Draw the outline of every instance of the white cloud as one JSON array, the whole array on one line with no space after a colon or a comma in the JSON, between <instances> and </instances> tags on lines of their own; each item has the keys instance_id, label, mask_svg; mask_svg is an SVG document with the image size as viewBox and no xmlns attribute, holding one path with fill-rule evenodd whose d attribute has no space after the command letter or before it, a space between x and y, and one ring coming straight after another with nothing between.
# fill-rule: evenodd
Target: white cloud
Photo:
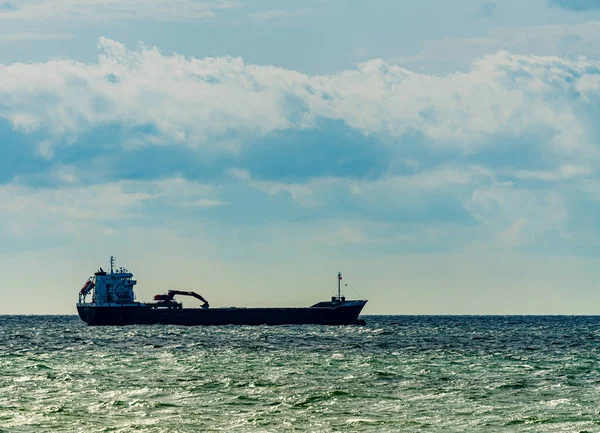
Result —
<instances>
[{"instance_id":1,"label":"white cloud","mask_svg":"<svg viewBox=\"0 0 600 433\"><path fill-rule=\"evenodd\" d=\"M0 34L0 44L10 43L24 41L30 41L53 40L63 40L74 39L75 36L71 34L61 33L53 33L31 32L18 32L20 33L4 34Z\"/></svg>"},{"instance_id":2,"label":"white cloud","mask_svg":"<svg viewBox=\"0 0 600 433\"><path fill-rule=\"evenodd\" d=\"M570 164L560 166L556 171L519 170L513 175L520 179L532 179L544 181L554 181L565 180L581 176L590 176L593 172L590 168L586 167L575 166Z\"/></svg>"},{"instance_id":3,"label":"white cloud","mask_svg":"<svg viewBox=\"0 0 600 433\"><path fill-rule=\"evenodd\" d=\"M396 198L402 199L402 193L411 192L417 192L437 191L465 185L474 185L481 182L490 183L494 176L493 171L481 166L473 166L461 167L449 165L427 170L411 175L398 175L386 176L380 179L372 181L366 180L356 180L348 181L344 179L335 178L315 179L311 181L311 190L321 189L325 184L329 187L334 184L349 189L354 195L358 195L368 198L378 197L382 194L390 196L386 201ZM295 186L299 188L300 184Z\"/></svg>"},{"instance_id":4,"label":"white cloud","mask_svg":"<svg viewBox=\"0 0 600 433\"><path fill-rule=\"evenodd\" d=\"M7 231L15 235L26 236L37 230L47 235L64 232L80 234L92 225L100 230L112 229L105 224L126 223L131 217L135 228L148 213L141 207L152 201L160 202L162 207L167 207L172 211L191 203L195 206L202 207L221 206L227 204L215 197L218 188L197 183L179 178L172 178L156 181L124 181L88 186L74 186L51 188L35 188L14 184L0 185L0 221ZM56 176L71 184L76 180L76 176L70 167L62 167L56 171Z\"/></svg>"},{"instance_id":5,"label":"white cloud","mask_svg":"<svg viewBox=\"0 0 600 433\"><path fill-rule=\"evenodd\" d=\"M251 173L247 170L245 170L237 168L232 168L228 170L228 173L235 178L245 180L249 180L252 178Z\"/></svg>"},{"instance_id":6,"label":"white cloud","mask_svg":"<svg viewBox=\"0 0 600 433\"><path fill-rule=\"evenodd\" d=\"M218 199L208 199L204 198L191 203L189 204L193 206L194 206L210 208L211 207L215 207L227 205L229 203L220 200Z\"/></svg>"},{"instance_id":7,"label":"white cloud","mask_svg":"<svg viewBox=\"0 0 600 433\"><path fill-rule=\"evenodd\" d=\"M469 200L465 202L465 206L473 216L479 220L485 230L489 230L491 234L496 233L496 237L504 243L517 244L533 243L542 240L547 234L557 234L565 239L569 237L567 225L570 218L570 214L562 194L553 190L545 191L522 189L494 185L476 189Z\"/></svg>"},{"instance_id":8,"label":"white cloud","mask_svg":"<svg viewBox=\"0 0 600 433\"><path fill-rule=\"evenodd\" d=\"M5 20L53 20L66 21L70 20L99 22L103 20L134 19L155 19L163 21L172 21L215 18L217 10L242 6L239 2L231 0L203 0L199 1L189 0L89 0L82 1L71 0L12 0L9 8L0 9L0 21Z\"/></svg>"},{"instance_id":9,"label":"white cloud","mask_svg":"<svg viewBox=\"0 0 600 433\"><path fill-rule=\"evenodd\" d=\"M463 185L472 185L483 180L491 182L495 175L490 169L477 165L462 167L447 165L435 169L422 171L411 175L393 175L374 180L353 180L337 177L316 177L304 182L295 182L267 181L253 179L251 173L245 170L233 169L228 170L234 177L247 182L249 186L268 194L273 195L284 192L289 194L300 205L310 207L317 207L326 206L329 195L343 191L365 198L381 197L382 194L388 197L384 202L388 202L402 196L403 192L426 191L446 189Z\"/></svg>"},{"instance_id":10,"label":"white cloud","mask_svg":"<svg viewBox=\"0 0 600 433\"><path fill-rule=\"evenodd\" d=\"M473 183L477 178L494 176L491 170L478 166L474 166L462 168L451 166L445 166L434 170L424 171L410 176L394 178L411 187L416 187L420 189L437 189L449 186L458 185L465 185Z\"/></svg>"},{"instance_id":11,"label":"white cloud","mask_svg":"<svg viewBox=\"0 0 600 433\"><path fill-rule=\"evenodd\" d=\"M90 187L57 189L38 189L9 184L0 187L0 237L8 236L22 240L47 238L70 235L78 237L95 232L101 232L109 228L106 224L129 216L132 209L143 200L147 200L151 196L140 193L127 193L117 184L99 185Z\"/></svg>"},{"instance_id":12,"label":"white cloud","mask_svg":"<svg viewBox=\"0 0 600 433\"><path fill-rule=\"evenodd\" d=\"M400 55L390 54L385 57L388 61L421 71L440 72L454 71L458 68L468 68L473 61L492 52L503 51L526 55L575 57L584 56L595 58L600 58L600 22L592 21L573 25L563 24L536 26L510 27L501 27L491 28L485 36L466 38L446 38L439 40L425 40L420 43L418 53L411 55Z\"/></svg>"},{"instance_id":13,"label":"white cloud","mask_svg":"<svg viewBox=\"0 0 600 433\"><path fill-rule=\"evenodd\" d=\"M250 17L258 20L265 21L291 18L301 16L306 16L315 15L319 13L319 9L301 9L290 11L281 10L277 9L273 9L250 14Z\"/></svg>"},{"instance_id":14,"label":"white cloud","mask_svg":"<svg viewBox=\"0 0 600 433\"><path fill-rule=\"evenodd\" d=\"M56 179L60 181L64 182L68 184L76 184L79 180L80 171L71 166L61 166L59 165L52 170L51 175Z\"/></svg>"},{"instance_id":15,"label":"white cloud","mask_svg":"<svg viewBox=\"0 0 600 433\"><path fill-rule=\"evenodd\" d=\"M527 230L527 226L529 222L526 218L520 218L514 221L513 221L509 228L502 232L497 235L498 239L502 242L506 244L511 246L515 246L532 245L535 240L532 232Z\"/></svg>"},{"instance_id":16,"label":"white cloud","mask_svg":"<svg viewBox=\"0 0 600 433\"><path fill-rule=\"evenodd\" d=\"M323 209L320 215L325 215L337 205L331 202L332 197L354 195L352 212L355 216L369 214L368 208L383 210L391 207L400 210L423 212L422 208L439 200L439 194L458 203L479 223L477 227L462 226L445 221L446 216L443 209L436 210L436 223L424 222L411 223L401 222L404 216L399 213L397 222L379 223L373 226L378 219L362 221L363 225L371 221L367 232L354 225L342 225L338 220L339 229L335 237L350 242L365 242L374 241L406 244L412 242L443 242L458 233L463 234L452 242L498 241L502 245L513 247L535 246L549 236L559 237L567 241L577 234L568 225L571 215L563 193L552 189L529 189L515 186L510 182L498 182L494 172L482 166L458 167L447 165L436 169L405 176L391 176L373 181L336 178L315 178L304 183L257 182L246 178L251 186L271 194L283 191L289 192L296 202L303 206ZM552 180L560 180L582 174L577 170L563 167L558 174L552 174ZM595 197L600 197L598 182L583 179L585 190ZM320 236L321 231L316 231L315 237ZM541 180L551 180L543 176Z\"/></svg>"},{"instance_id":17,"label":"white cloud","mask_svg":"<svg viewBox=\"0 0 600 433\"><path fill-rule=\"evenodd\" d=\"M446 164L434 169L425 170L414 174L385 176L376 180L355 180L336 177L311 178L305 182L290 183L257 181L246 171L238 178L253 187L268 194L288 193L300 205L315 211L316 219L334 215L336 206L342 205L341 213L357 220L335 221L336 230L324 224L323 230L314 230L314 239L329 231L336 240L324 243L330 246L339 242L406 245L421 243L436 243L440 246L452 242L455 247L470 244L475 247L504 247L515 248L540 246L551 239L569 242L582 235L577 227L578 209L568 200L573 189L587 191L593 200L600 198L600 183L591 177L594 173L586 168L564 165L553 171L532 171L506 172L477 165L461 166ZM522 185L521 179L541 180L548 183L532 188ZM516 181L499 181L497 177L514 176ZM454 203L454 208L439 207L440 199L442 203ZM560 185L563 180L572 180L575 185ZM389 218L391 208L398 218ZM409 215L418 215L414 222ZM470 222L465 219L469 215L474 219ZM465 215L459 215L462 207Z\"/></svg>"},{"instance_id":18,"label":"white cloud","mask_svg":"<svg viewBox=\"0 0 600 433\"><path fill-rule=\"evenodd\" d=\"M586 179L583 183L583 190L589 195L591 199L595 201L600 202L600 180L596 179Z\"/></svg>"},{"instance_id":19,"label":"white cloud","mask_svg":"<svg viewBox=\"0 0 600 433\"><path fill-rule=\"evenodd\" d=\"M142 200L150 199L151 195L137 192L128 193L123 190L122 186L118 184L98 185L85 188L37 189L17 185L10 184L0 187L0 206L3 215L20 215L24 217L31 215L43 222L43 218L49 218L54 215L59 218L107 220L123 216L125 210Z\"/></svg>"},{"instance_id":20,"label":"white cloud","mask_svg":"<svg viewBox=\"0 0 600 433\"><path fill-rule=\"evenodd\" d=\"M49 139L45 139L40 142L37 147L37 151L38 155L45 159L49 160L53 158L54 152L54 145L53 141ZM20 125L20 122L18 122L14 125Z\"/></svg>"},{"instance_id":21,"label":"white cloud","mask_svg":"<svg viewBox=\"0 0 600 433\"><path fill-rule=\"evenodd\" d=\"M555 235L568 239L571 235L568 223L571 218L563 193L550 189L528 189L508 181L498 182L497 177L504 174L479 165L455 166L447 164L434 169L426 170L410 175L398 175L386 176L376 180L353 180L331 177L313 178L304 183L285 183L252 180L248 172L243 179L251 186L271 195L287 191L300 206L321 209L324 216L337 205L333 197L353 197L352 213L356 215L369 215L372 210L397 209L399 222L404 218L403 212L415 212L425 219L433 217L437 221L446 221L455 217L454 209L447 209L450 214L435 205L442 195L464 209L466 215L471 215L480 226L466 230L465 235L472 239L498 240L505 245L514 247L534 245L548 234ZM583 168L565 165L555 172L518 172L517 179L533 179L547 181L558 181L583 177L584 189L594 196L600 196L598 186L586 178L591 172ZM418 230L421 241L449 237L457 228L446 222L430 226L425 222L409 231ZM433 210L428 210L427 205L433 205ZM435 235L427 230L437 231Z\"/></svg>"},{"instance_id":22,"label":"white cloud","mask_svg":"<svg viewBox=\"0 0 600 433\"><path fill-rule=\"evenodd\" d=\"M305 206L313 206L318 204L312 196L313 194L313 189L311 185L300 184L296 183L268 182L270 181L250 181L249 183L251 186L271 195L275 195L284 192L289 194L297 202ZM311 183L320 181L316 180Z\"/></svg>"},{"instance_id":23,"label":"white cloud","mask_svg":"<svg viewBox=\"0 0 600 433\"><path fill-rule=\"evenodd\" d=\"M126 125L152 125L158 132L147 143L173 142L193 146L219 146L220 141L209 139L234 133L234 137L259 136L278 130L315 127L321 119L341 120L366 134L396 137L417 130L437 145L470 151L486 145L486 140L495 135L516 137L528 132L550 135L546 148L553 152L565 152L574 157L593 155L596 150L589 129L594 122L585 122L585 104L599 101L599 88L593 84L600 74L600 62L583 58L572 61L554 57L515 56L503 53L487 56L475 63L469 72L440 77L416 73L375 60L361 64L356 70L347 70L331 76L308 76L298 72L270 66L247 65L241 58L186 58L179 55L165 56L153 47L131 51L117 42L101 37L99 44L102 52L96 65L64 60L35 64L14 64L0 67L0 116L8 119L19 129L26 131L44 129L55 140L76 140L78 135L100 125L111 123ZM235 140L242 147L244 140ZM48 148L43 154L52 155Z\"/></svg>"}]
</instances>

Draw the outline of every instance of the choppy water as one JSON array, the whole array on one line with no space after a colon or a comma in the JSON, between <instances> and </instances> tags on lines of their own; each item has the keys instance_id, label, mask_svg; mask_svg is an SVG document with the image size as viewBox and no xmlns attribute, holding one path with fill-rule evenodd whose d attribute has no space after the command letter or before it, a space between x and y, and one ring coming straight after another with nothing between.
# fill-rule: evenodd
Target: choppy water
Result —
<instances>
[{"instance_id":1,"label":"choppy water","mask_svg":"<svg viewBox=\"0 0 600 433\"><path fill-rule=\"evenodd\" d=\"M367 327L286 326L282 327L179 327L173 326L87 327L77 317L63 316L30 317L0 317L0 431L16 432L27 431L137 431L160 432L208 431L383 431L422 432L600 432L600 317L367 317Z\"/></svg>"}]
</instances>

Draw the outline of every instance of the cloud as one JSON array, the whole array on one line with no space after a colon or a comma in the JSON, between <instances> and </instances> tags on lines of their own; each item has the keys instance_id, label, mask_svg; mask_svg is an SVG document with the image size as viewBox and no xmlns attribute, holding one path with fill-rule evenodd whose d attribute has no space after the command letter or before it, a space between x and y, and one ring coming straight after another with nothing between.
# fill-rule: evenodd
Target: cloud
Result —
<instances>
[{"instance_id":1,"label":"cloud","mask_svg":"<svg viewBox=\"0 0 600 433\"><path fill-rule=\"evenodd\" d=\"M227 204L227 203L217 199L201 199L197 201L189 204L193 206L205 207L210 208L208 207L222 206Z\"/></svg>"},{"instance_id":2,"label":"cloud","mask_svg":"<svg viewBox=\"0 0 600 433\"><path fill-rule=\"evenodd\" d=\"M557 181L570 179L579 176L588 176L594 173L590 168L584 167L579 167L568 164L559 167L556 171L551 171L520 170L515 173L515 177L522 179L533 179L543 181Z\"/></svg>"},{"instance_id":3,"label":"cloud","mask_svg":"<svg viewBox=\"0 0 600 433\"><path fill-rule=\"evenodd\" d=\"M6 242L19 242L20 246L35 245L37 249L46 246L60 247L94 240L95 235L115 236L116 246L133 231L141 239L166 229L168 237L202 237L202 248L218 249L228 255L240 255L226 250L251 245L267 250L296 247L309 250L315 246L330 248L342 246L359 250L375 250L382 245L395 250L441 248L440 239L459 236L464 243L467 238L460 221L448 216L447 203L442 203L447 216L431 214L439 204L435 196L428 193L421 194L419 209L414 210L416 192L410 195L388 183L362 184L364 193L370 185L372 198L351 193L352 184L342 179L315 180L308 185L269 184L261 181L251 181L249 190L245 176L239 181L212 186L177 178L149 181L123 181L79 187L76 179L69 178L70 184L51 188L37 188L13 184L0 186L0 239ZM316 203L307 203L306 198L313 193ZM277 245L283 239L288 239L289 246ZM391 213L385 200L393 200ZM68 170L56 174L71 176Z\"/></svg>"},{"instance_id":4,"label":"cloud","mask_svg":"<svg viewBox=\"0 0 600 433\"><path fill-rule=\"evenodd\" d=\"M587 106L592 107L599 100L600 62L584 58L569 60L556 57L517 56L502 52L484 57L475 63L469 72L438 76L420 74L377 60L360 64L357 69L326 76L311 76L277 67L246 64L241 58L226 57L198 59L163 55L155 48L141 47L134 52L114 40L101 37L99 63L87 64L66 60L34 64L13 64L0 67L0 117L8 119L17 130L26 132L43 131L48 137L43 152L50 157L50 147L69 145L96 128L113 124L135 129L138 133L121 146L142 146L179 145L230 153L279 131L319 129L323 122L340 122L367 137L375 136L391 142L411 134L422 134L425 145L467 152L484 150L497 135L514 137L544 132L547 152L596 158L594 135L598 126L588 115Z\"/></svg>"},{"instance_id":5,"label":"cloud","mask_svg":"<svg viewBox=\"0 0 600 433\"><path fill-rule=\"evenodd\" d=\"M227 204L215 197L216 191L214 187L188 181L181 178L172 178L148 182L122 181L86 186L81 186L69 170L60 170L55 175L68 177L68 186L39 188L13 184L0 185L0 218L3 228L0 232L0 237L10 235L18 237L48 238L54 236L62 242L69 241L59 239L65 235L84 236L87 231L107 231L114 233L116 228L141 228L148 225L155 226L157 222L152 218L160 218L165 210L179 209L186 215L184 211L186 207L208 208Z\"/></svg>"},{"instance_id":6,"label":"cloud","mask_svg":"<svg viewBox=\"0 0 600 433\"><path fill-rule=\"evenodd\" d=\"M79 173L70 166L57 167L51 173L63 182L53 187L26 186L15 183L0 186L0 239L25 240L64 246L75 239L88 239L90 233L105 233L119 236L132 230L152 232L155 228L165 228L175 237L202 230L203 241L212 248L287 240L290 247L301 247L309 251L312 246L351 248L363 252L449 251L468 247L547 248L552 241L559 246L580 235L577 226L582 221L578 203L569 200L570 190L556 190L556 184L543 183L549 187L528 188L515 182L498 182L497 173L484 167L444 165L436 169L419 171L412 174L388 176L374 180L361 180L336 177L315 178L299 183L254 179L247 170L231 168L228 178L211 179L206 183L175 177L153 180L121 181L82 186ZM574 191L585 188L592 195L598 196L597 184L585 177L583 183L574 185ZM597 225L584 228L591 233L597 231Z\"/></svg>"},{"instance_id":7,"label":"cloud","mask_svg":"<svg viewBox=\"0 0 600 433\"><path fill-rule=\"evenodd\" d=\"M486 185L492 182L493 174L481 167L456 167L446 166L409 175L392 175L373 180L363 180L338 177L328 177L314 178L305 182L287 183L273 180L269 181L252 179L250 173L244 173L242 178L251 188L282 200L288 196L294 205L287 204L290 213L283 218L294 215L312 219L326 215L331 218L351 215L355 218L388 223L397 222L445 222L472 226L475 222L462 204L463 190L471 191L474 185Z\"/></svg>"},{"instance_id":8,"label":"cloud","mask_svg":"<svg viewBox=\"0 0 600 433\"><path fill-rule=\"evenodd\" d=\"M72 0L17 0L7 3L8 7L0 8L0 20L50 20L67 21L71 20L96 22L104 20L110 21L125 19L151 19L163 21L180 21L185 20L208 19L216 17L216 11L241 6L237 1L229 0L205 0L201 1L187 0L152 0L148 1L134 0L90 0L83 2Z\"/></svg>"},{"instance_id":9,"label":"cloud","mask_svg":"<svg viewBox=\"0 0 600 433\"><path fill-rule=\"evenodd\" d=\"M319 13L319 9L301 9L290 11L281 10L277 9L272 9L250 14L250 17L258 20L265 21L283 19L285 19L302 16L308 16L315 15Z\"/></svg>"},{"instance_id":10,"label":"cloud","mask_svg":"<svg viewBox=\"0 0 600 433\"><path fill-rule=\"evenodd\" d=\"M600 180L596 179L587 179L584 183L583 190L590 195L591 199L597 202L600 202Z\"/></svg>"},{"instance_id":11,"label":"cloud","mask_svg":"<svg viewBox=\"0 0 600 433\"><path fill-rule=\"evenodd\" d=\"M424 40L420 42L417 53L412 55L387 55L386 60L418 71L440 73L452 73L458 69L467 71L474 61L490 53L501 51L506 51L514 54L546 56L555 56L576 58L580 56L586 56L592 58L600 58L600 23L595 20L572 25L562 24L516 27L491 27L484 36L465 38L454 38L450 37L437 40Z\"/></svg>"},{"instance_id":12,"label":"cloud","mask_svg":"<svg viewBox=\"0 0 600 433\"><path fill-rule=\"evenodd\" d=\"M100 219L107 220L124 216L122 211L129 208L139 201L149 199L151 195L138 192L128 193L118 184L100 185L87 188L51 189L33 189L16 185L4 185L0 191L0 202L4 213L24 215L28 214L38 218L42 216L50 217L54 215L60 218L89 219ZM98 212L98 206L101 202L102 210Z\"/></svg>"},{"instance_id":13,"label":"cloud","mask_svg":"<svg viewBox=\"0 0 600 433\"><path fill-rule=\"evenodd\" d=\"M74 39L75 36L71 34L61 33L52 33L30 32L18 32L20 33L6 34L0 34L0 44L25 41L31 41L54 40L65 40Z\"/></svg>"},{"instance_id":14,"label":"cloud","mask_svg":"<svg viewBox=\"0 0 600 433\"><path fill-rule=\"evenodd\" d=\"M254 65L232 57L198 59L161 53L158 49L141 45L133 51L113 40L101 38L98 62L88 63L65 60L0 66L0 182L0 215L6 236L41 237L48 226L77 237L88 231L118 235L125 229L168 226L183 233L201 225L209 234L228 232L230 245L276 225L283 235L294 227L298 244L307 245L313 234L334 233L337 241L319 244L328 249L343 244L359 250L427 251L446 250L479 243L514 248L541 248L564 245L584 230L596 234L598 227L585 220L586 209L597 194L596 171L599 130L596 115L600 99L600 64L597 60L512 55L503 51L480 59L467 71L440 76L417 73L376 59L335 74L313 76L273 66ZM99 214L98 203L109 208Z\"/></svg>"},{"instance_id":15,"label":"cloud","mask_svg":"<svg viewBox=\"0 0 600 433\"><path fill-rule=\"evenodd\" d=\"M568 225L571 217L567 202L563 194L555 190L541 190L522 188L518 188L512 185L492 185L485 187L481 187L475 190L465 205L468 210L481 224L480 228L495 236L503 243L513 245L547 245L557 238L562 242L568 241L570 229Z\"/></svg>"},{"instance_id":16,"label":"cloud","mask_svg":"<svg viewBox=\"0 0 600 433\"><path fill-rule=\"evenodd\" d=\"M549 2L552 6L556 6L565 10L581 12L586 11L596 10L600 9L600 1L596 0L549 0Z\"/></svg>"},{"instance_id":17,"label":"cloud","mask_svg":"<svg viewBox=\"0 0 600 433\"><path fill-rule=\"evenodd\" d=\"M530 244L534 243L533 237L528 235L527 229L527 225L529 221L525 218L520 218L514 221L513 221L509 228L502 232L498 234L498 239L502 242L508 244L512 246L517 245Z\"/></svg>"}]
</instances>

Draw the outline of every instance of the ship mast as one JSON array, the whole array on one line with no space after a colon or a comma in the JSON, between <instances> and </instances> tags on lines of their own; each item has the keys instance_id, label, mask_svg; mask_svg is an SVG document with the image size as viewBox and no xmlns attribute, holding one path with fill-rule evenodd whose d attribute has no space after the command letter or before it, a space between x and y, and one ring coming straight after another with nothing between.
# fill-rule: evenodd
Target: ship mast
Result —
<instances>
[{"instance_id":1,"label":"ship mast","mask_svg":"<svg viewBox=\"0 0 600 433\"><path fill-rule=\"evenodd\" d=\"M114 256L111 255L110 260L110 264L111 268L110 273L113 274L114 272Z\"/></svg>"},{"instance_id":2,"label":"ship mast","mask_svg":"<svg viewBox=\"0 0 600 433\"><path fill-rule=\"evenodd\" d=\"M341 284L342 276L341 272L338 272L338 301L341 301Z\"/></svg>"}]
</instances>

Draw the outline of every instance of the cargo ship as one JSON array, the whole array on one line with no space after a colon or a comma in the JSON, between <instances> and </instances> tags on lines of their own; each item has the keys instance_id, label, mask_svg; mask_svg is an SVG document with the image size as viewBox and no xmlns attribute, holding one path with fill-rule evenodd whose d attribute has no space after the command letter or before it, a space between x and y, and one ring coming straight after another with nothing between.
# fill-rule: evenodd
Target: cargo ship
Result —
<instances>
[{"instance_id":1,"label":"cargo ship","mask_svg":"<svg viewBox=\"0 0 600 433\"><path fill-rule=\"evenodd\" d=\"M142 325L159 324L196 326L201 325L293 325L310 324L333 325L365 325L364 321L358 317L368 300L347 300L341 293L342 273L337 274L337 296L333 296L330 301L319 302L309 307L265 307L261 308L237 307L211 308L204 297L193 291L170 290L165 294L155 295L152 302L137 302L133 287L137 284L131 272L122 267L115 268L114 257L110 256L110 271L105 271L101 268L87 279L80 291L77 306L79 317L86 323L93 326ZM183 308L182 304L175 300L175 296L191 296L203 303L199 308Z\"/></svg>"}]
</instances>

